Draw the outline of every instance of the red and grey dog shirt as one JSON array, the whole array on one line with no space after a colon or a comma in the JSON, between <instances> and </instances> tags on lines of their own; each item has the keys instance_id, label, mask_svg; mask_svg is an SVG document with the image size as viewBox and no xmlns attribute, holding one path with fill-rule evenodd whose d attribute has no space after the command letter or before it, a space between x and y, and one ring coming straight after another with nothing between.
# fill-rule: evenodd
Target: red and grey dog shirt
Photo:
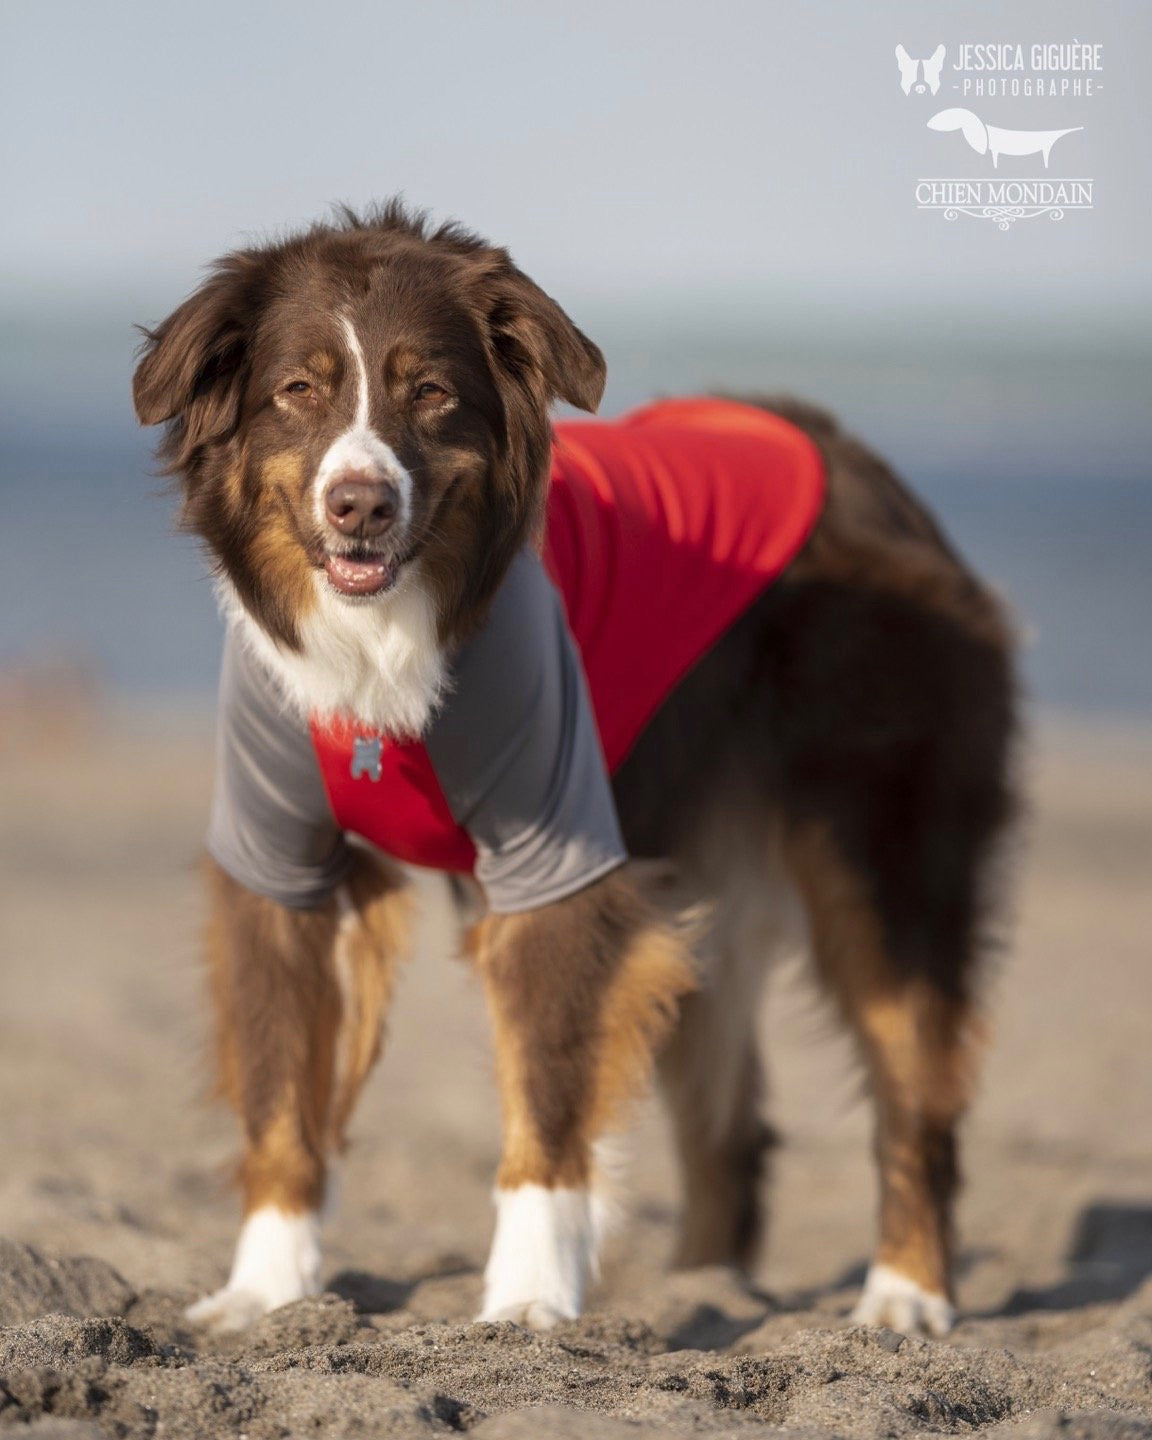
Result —
<instances>
[{"instance_id":1,"label":"red and grey dog shirt","mask_svg":"<svg viewBox=\"0 0 1152 1440\"><path fill-rule=\"evenodd\" d=\"M752 406L704 397L658 402L613 421L578 421L556 424L544 551L524 550L514 561L483 626L452 660L446 699L419 740L393 740L351 721L308 725L292 716L270 672L233 631L227 636L221 687L217 776L208 846L216 861L240 883L285 905L308 908L326 900L341 882L350 860L347 835L354 834L404 862L476 875L494 912L527 910L575 892L626 860L609 782L653 714L681 679L798 553L818 518L825 494L823 460L811 439L784 419Z\"/></svg>"}]
</instances>

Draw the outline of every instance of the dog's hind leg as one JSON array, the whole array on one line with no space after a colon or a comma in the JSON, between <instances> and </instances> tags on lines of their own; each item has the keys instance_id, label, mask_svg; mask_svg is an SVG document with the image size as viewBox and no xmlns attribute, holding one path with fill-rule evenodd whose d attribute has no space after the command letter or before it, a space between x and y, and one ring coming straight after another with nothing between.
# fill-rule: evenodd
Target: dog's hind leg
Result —
<instances>
[{"instance_id":1,"label":"dog's hind leg","mask_svg":"<svg viewBox=\"0 0 1152 1440\"><path fill-rule=\"evenodd\" d=\"M772 1134L761 1118L762 1065L755 1033L762 967L757 957L726 954L716 958L700 992L686 998L677 1027L660 1059L660 1078L672 1119L682 1174L682 1217L674 1264L685 1267L720 1263L749 1271L758 1251L762 1228L761 1188Z\"/></svg>"},{"instance_id":2,"label":"dog's hind leg","mask_svg":"<svg viewBox=\"0 0 1152 1440\"><path fill-rule=\"evenodd\" d=\"M741 762L739 747L707 787L707 799L675 848L675 872L688 898L703 897L703 922L697 929L700 987L683 1002L679 1022L660 1058L659 1072L680 1159L682 1206L679 1241L673 1260L678 1266L727 1265L748 1273L754 1266L762 1239L765 1180L773 1134L762 1115L764 1079L758 1032L765 981L774 961L803 949L806 938L802 905L781 849L781 819L775 804L749 802L763 790L762 745L754 738Z\"/></svg>"},{"instance_id":3,"label":"dog's hind leg","mask_svg":"<svg viewBox=\"0 0 1152 1440\"><path fill-rule=\"evenodd\" d=\"M694 854L685 858L701 889L712 897L700 939L700 988L683 1002L678 1023L660 1057L659 1074L673 1124L682 1174L682 1214L675 1263L681 1267L723 1263L748 1272L756 1259L763 1227L762 1199L772 1132L762 1117L764 1078L757 1029L766 975L773 957L797 943L799 915L794 886L787 883L778 859L764 871L764 834L733 833L733 816L741 813L738 807L720 807L714 820L701 822ZM774 839L767 849L776 858L779 847Z\"/></svg>"},{"instance_id":4,"label":"dog's hind leg","mask_svg":"<svg viewBox=\"0 0 1152 1440\"><path fill-rule=\"evenodd\" d=\"M675 929L644 898L626 872L615 872L575 895L522 915L491 916L478 927L473 943L492 1015L504 1122L504 1151L497 1183L497 1226L486 1272L482 1320L511 1320L541 1329L578 1314L595 1265L598 1228L593 1182L593 1145L646 1078L655 1047L672 1023L677 1001L695 983L690 954Z\"/></svg>"},{"instance_id":5,"label":"dog's hind leg","mask_svg":"<svg viewBox=\"0 0 1152 1440\"><path fill-rule=\"evenodd\" d=\"M245 1217L227 1286L190 1308L189 1319L220 1329L241 1329L267 1311L317 1291L320 1284L319 1226L331 1155L342 1143L343 1129L360 1084L375 1057L396 946L402 893L388 873L362 860L349 878L346 897L311 910L292 910L247 891L216 867L212 869L213 907L208 949L216 1011L221 1088L242 1119L246 1147L240 1171Z\"/></svg>"},{"instance_id":6,"label":"dog's hind leg","mask_svg":"<svg viewBox=\"0 0 1152 1440\"><path fill-rule=\"evenodd\" d=\"M880 1241L854 1318L908 1332L947 1333L954 1319L952 1280L952 1209L958 1180L955 1128L967 1102L974 1022L965 963L948 966L945 938L935 956L903 950L899 924L877 906L861 873L846 861L827 830L812 823L797 829L790 851L798 879L808 903L816 969L855 1036L869 1077L876 1113L875 1141L880 1183ZM925 915L920 941L927 940L931 919Z\"/></svg>"}]
</instances>

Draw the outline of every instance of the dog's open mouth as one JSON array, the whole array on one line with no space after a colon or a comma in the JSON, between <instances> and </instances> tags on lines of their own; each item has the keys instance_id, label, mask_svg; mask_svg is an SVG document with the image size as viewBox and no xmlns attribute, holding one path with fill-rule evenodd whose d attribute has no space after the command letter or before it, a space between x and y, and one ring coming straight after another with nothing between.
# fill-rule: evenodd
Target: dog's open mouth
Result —
<instances>
[{"instance_id":1,"label":"dog's open mouth","mask_svg":"<svg viewBox=\"0 0 1152 1440\"><path fill-rule=\"evenodd\" d=\"M396 572L395 564L374 553L343 554L325 553L323 565L328 581L339 593L350 596L368 596L381 593L393 584Z\"/></svg>"}]
</instances>

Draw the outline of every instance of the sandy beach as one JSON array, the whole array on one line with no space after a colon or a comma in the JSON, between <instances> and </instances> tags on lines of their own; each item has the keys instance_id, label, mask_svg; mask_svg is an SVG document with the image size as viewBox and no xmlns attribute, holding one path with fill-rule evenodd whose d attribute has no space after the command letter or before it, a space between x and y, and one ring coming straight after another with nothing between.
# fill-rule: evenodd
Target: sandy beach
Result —
<instances>
[{"instance_id":1,"label":"sandy beach","mask_svg":"<svg viewBox=\"0 0 1152 1440\"><path fill-rule=\"evenodd\" d=\"M491 1222L489 1194L498 1148L496 1100L479 986L451 949L433 885L421 941L405 973L385 1057L358 1112L328 1240L327 1294L275 1313L244 1337L207 1341L182 1322L182 1307L223 1280L237 1219L227 1177L237 1141L230 1116L207 1102L196 861L211 780L211 720L160 713L0 730L0 1331L0 1423L44 1436L235 1437L423 1435L473 1430L482 1437L752 1434L873 1437L987 1431L1023 1436L1152 1436L1152 732L1047 721L1036 728L1028 766L1032 813L1017 862L1015 921L988 993L993 1033L979 1097L966 1130L959 1327L943 1345L850 1326L847 1319L868 1256L874 1211L867 1114L849 1056L795 965L776 974L762 1023L780 1132L771 1233L753 1291L716 1271L668 1274L676 1186L659 1110L649 1104L636 1115L620 1185L622 1219L585 1319L539 1338L509 1326L471 1325Z\"/></svg>"}]
</instances>

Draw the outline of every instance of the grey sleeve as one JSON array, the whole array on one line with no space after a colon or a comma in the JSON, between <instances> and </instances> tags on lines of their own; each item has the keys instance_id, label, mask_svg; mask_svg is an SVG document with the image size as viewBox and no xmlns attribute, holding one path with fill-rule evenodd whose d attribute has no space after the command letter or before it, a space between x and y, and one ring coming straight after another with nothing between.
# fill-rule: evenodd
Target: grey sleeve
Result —
<instances>
[{"instance_id":1,"label":"grey sleeve","mask_svg":"<svg viewBox=\"0 0 1152 1440\"><path fill-rule=\"evenodd\" d=\"M326 901L345 877L352 855L331 811L308 728L285 707L267 670L229 627L224 650L219 699L215 785L207 841L208 851L226 872L246 888L291 908L312 908Z\"/></svg>"},{"instance_id":2,"label":"grey sleeve","mask_svg":"<svg viewBox=\"0 0 1152 1440\"><path fill-rule=\"evenodd\" d=\"M498 593L487 622L455 660L451 698L425 738L426 747L453 816L469 833L477 849L476 876L496 913L518 913L570 895L622 864L627 858L586 682L559 596L536 556L525 551L516 559Z\"/></svg>"}]
</instances>

